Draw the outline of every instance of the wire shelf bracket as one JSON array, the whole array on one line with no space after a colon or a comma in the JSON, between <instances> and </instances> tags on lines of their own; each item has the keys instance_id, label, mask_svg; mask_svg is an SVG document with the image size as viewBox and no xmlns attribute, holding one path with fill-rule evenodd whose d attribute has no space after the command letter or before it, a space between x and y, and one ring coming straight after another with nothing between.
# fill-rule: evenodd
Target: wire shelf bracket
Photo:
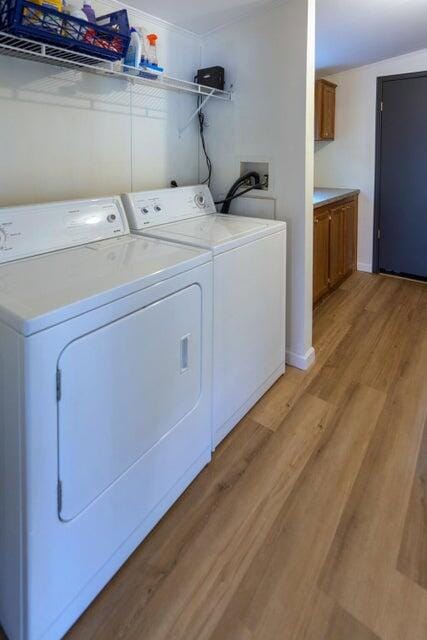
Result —
<instances>
[{"instance_id":1,"label":"wire shelf bracket","mask_svg":"<svg viewBox=\"0 0 427 640\"><path fill-rule=\"evenodd\" d=\"M190 125L192 121L196 118L199 113L210 99L214 96L215 89L212 89L210 93L206 96L198 107L192 114L188 119L184 126L178 129L178 133L180 139L181 137L184 132Z\"/></svg>"}]
</instances>

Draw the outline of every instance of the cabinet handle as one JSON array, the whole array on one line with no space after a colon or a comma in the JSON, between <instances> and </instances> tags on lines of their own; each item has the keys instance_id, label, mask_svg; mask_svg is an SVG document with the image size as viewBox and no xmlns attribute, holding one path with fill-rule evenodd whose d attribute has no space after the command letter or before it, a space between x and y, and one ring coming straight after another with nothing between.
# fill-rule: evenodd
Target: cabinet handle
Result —
<instances>
[{"instance_id":1,"label":"cabinet handle","mask_svg":"<svg viewBox=\"0 0 427 640\"><path fill-rule=\"evenodd\" d=\"M314 221L316 223L316 225L319 221L316 217Z\"/></svg>"}]
</instances>

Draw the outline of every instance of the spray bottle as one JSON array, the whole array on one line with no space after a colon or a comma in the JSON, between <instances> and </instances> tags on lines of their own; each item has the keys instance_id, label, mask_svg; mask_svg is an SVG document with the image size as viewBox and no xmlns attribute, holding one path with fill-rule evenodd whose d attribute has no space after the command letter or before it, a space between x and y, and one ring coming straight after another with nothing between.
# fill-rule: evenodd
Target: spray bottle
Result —
<instances>
[{"instance_id":1,"label":"spray bottle","mask_svg":"<svg viewBox=\"0 0 427 640\"><path fill-rule=\"evenodd\" d=\"M141 61L142 55L142 50L143 44L140 35L136 29L132 27L131 30L131 37L130 42L126 56L124 60L124 67L123 71L130 74L137 75L139 74L139 66Z\"/></svg>"},{"instance_id":2,"label":"spray bottle","mask_svg":"<svg viewBox=\"0 0 427 640\"><path fill-rule=\"evenodd\" d=\"M157 44L158 36L153 33L146 35L149 43L147 53L147 58L148 62L152 65L158 66L157 48Z\"/></svg>"},{"instance_id":3,"label":"spray bottle","mask_svg":"<svg viewBox=\"0 0 427 640\"><path fill-rule=\"evenodd\" d=\"M141 76L153 79L157 78L159 74L163 74L164 69L158 65L157 44L158 36L152 33L147 35L148 46L147 47L145 58L141 63Z\"/></svg>"}]
</instances>

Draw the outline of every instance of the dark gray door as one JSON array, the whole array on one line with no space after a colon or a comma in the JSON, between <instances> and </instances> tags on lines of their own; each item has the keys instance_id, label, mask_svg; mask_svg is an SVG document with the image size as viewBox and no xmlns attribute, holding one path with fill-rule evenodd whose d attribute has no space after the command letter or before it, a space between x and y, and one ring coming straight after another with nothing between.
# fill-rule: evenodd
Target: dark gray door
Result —
<instances>
[{"instance_id":1,"label":"dark gray door","mask_svg":"<svg viewBox=\"0 0 427 640\"><path fill-rule=\"evenodd\" d=\"M379 228L378 263L379 271L423 279L427 279L427 73L402 77L384 78L379 82L382 89L382 108L380 124L379 148L377 152L379 188L377 192L377 223Z\"/></svg>"}]
</instances>

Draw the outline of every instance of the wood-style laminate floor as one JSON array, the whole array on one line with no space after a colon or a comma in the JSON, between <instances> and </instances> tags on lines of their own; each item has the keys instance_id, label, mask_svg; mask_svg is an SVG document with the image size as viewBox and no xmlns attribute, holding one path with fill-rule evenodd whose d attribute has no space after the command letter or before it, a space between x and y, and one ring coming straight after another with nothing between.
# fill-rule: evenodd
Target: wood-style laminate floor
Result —
<instances>
[{"instance_id":1,"label":"wood-style laminate floor","mask_svg":"<svg viewBox=\"0 0 427 640\"><path fill-rule=\"evenodd\" d=\"M318 360L306 374L291 367L217 450L212 463L195 481L67 635L68 640L427 640L427 285L356 273L315 311L314 340Z\"/></svg>"}]
</instances>

